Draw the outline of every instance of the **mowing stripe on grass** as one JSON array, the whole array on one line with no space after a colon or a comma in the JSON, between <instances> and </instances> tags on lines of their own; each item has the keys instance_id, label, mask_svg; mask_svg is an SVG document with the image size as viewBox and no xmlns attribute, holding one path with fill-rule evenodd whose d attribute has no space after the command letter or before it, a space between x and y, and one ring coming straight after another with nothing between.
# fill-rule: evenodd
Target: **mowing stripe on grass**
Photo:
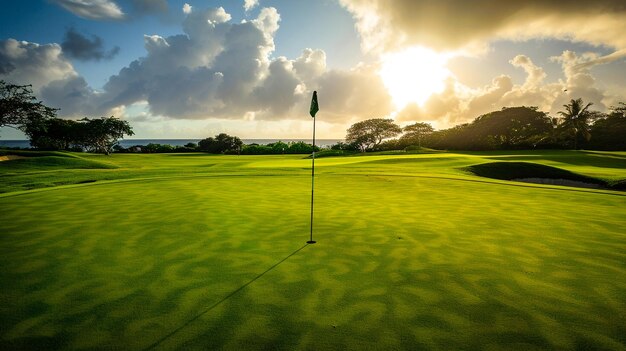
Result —
<instances>
[{"instance_id":1,"label":"mowing stripe on grass","mask_svg":"<svg viewBox=\"0 0 626 351\"><path fill-rule=\"evenodd\" d=\"M169 338L215 308L229 299L266 274L309 245L308 242L301 247L290 254L275 264L252 279L237 289L230 293L220 300L195 316L183 324L144 349L144 351L151 350L153 349Z\"/></svg>"}]
</instances>

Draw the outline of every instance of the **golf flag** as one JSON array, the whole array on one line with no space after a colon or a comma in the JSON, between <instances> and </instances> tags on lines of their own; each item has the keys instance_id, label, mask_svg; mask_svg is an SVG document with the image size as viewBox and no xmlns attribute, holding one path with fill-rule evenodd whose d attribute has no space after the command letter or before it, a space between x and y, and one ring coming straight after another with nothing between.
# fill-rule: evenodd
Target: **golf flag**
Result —
<instances>
[{"instance_id":1,"label":"golf flag","mask_svg":"<svg viewBox=\"0 0 626 351\"><path fill-rule=\"evenodd\" d=\"M310 228L310 238L307 244L314 244L317 242L313 240L313 236L314 202L314 184L315 148L315 123L316 121L315 116L319 109L317 96L317 92L315 90L313 93L310 109L310 114L313 119L313 131L312 144L313 148L312 155L312 161L311 184L311 205Z\"/></svg>"},{"instance_id":2,"label":"golf flag","mask_svg":"<svg viewBox=\"0 0 626 351\"><path fill-rule=\"evenodd\" d=\"M318 101L317 97L317 93L315 90L313 93L310 109L310 113L311 117L315 118L316 113L319 111Z\"/></svg>"}]
</instances>

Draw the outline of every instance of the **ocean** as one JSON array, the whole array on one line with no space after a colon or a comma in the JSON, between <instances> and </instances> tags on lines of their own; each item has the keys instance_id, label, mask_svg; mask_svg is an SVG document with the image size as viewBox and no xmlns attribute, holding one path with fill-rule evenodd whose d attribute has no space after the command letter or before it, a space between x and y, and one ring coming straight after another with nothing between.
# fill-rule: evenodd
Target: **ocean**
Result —
<instances>
[{"instance_id":1,"label":"ocean","mask_svg":"<svg viewBox=\"0 0 626 351\"><path fill-rule=\"evenodd\" d=\"M122 147L126 148L137 145L146 145L150 143L157 144L168 144L174 146L183 146L188 143L197 143L202 139L122 139L119 143ZM242 139L244 144L250 144L254 143L262 145L273 143L280 141L287 143L288 142L298 142L302 141L307 143L311 143L312 139ZM0 139L0 147L18 148L30 148L30 144L28 140L4 140ZM339 142L343 142L343 139L316 139L316 145L322 147L328 147Z\"/></svg>"}]
</instances>

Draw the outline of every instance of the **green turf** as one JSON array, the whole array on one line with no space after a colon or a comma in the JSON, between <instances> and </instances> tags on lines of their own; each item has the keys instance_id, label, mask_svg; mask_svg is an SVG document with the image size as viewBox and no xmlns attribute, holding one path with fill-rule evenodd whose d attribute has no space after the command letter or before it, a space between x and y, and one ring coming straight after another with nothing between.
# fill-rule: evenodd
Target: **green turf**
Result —
<instances>
[{"instance_id":1,"label":"green turf","mask_svg":"<svg viewBox=\"0 0 626 351\"><path fill-rule=\"evenodd\" d=\"M113 165L115 169L59 169L45 165L0 174L4 191L0 198L0 349L123 349L127 350L292 349L489 349L597 349L624 350L626 343L626 194L622 192L526 184L476 177L461 168L493 161L533 161L585 175L613 180L625 178L624 153L553 152L438 154L326 158L316 161L316 245L303 246L308 238L310 161L297 156L120 155L108 156L71 154L83 160ZM43 188L36 184L53 184L63 178L75 184Z\"/></svg>"},{"instance_id":2,"label":"green turf","mask_svg":"<svg viewBox=\"0 0 626 351\"><path fill-rule=\"evenodd\" d=\"M7 173L13 173L23 171L39 171L43 169L47 171L58 169L113 169L118 167L108 163L88 160L80 158L53 156L43 156L41 157L29 157L0 162L0 169Z\"/></svg>"}]
</instances>

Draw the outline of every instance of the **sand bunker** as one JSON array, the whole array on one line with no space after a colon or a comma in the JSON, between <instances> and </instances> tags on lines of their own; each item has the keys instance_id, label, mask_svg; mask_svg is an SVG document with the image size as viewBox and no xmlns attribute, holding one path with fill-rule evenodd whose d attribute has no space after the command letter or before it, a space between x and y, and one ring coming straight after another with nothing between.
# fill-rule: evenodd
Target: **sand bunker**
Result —
<instances>
[{"instance_id":1,"label":"sand bunker","mask_svg":"<svg viewBox=\"0 0 626 351\"><path fill-rule=\"evenodd\" d=\"M22 156L12 155L7 155L5 156L0 156L0 162L3 161L7 161L17 159L26 158Z\"/></svg>"}]
</instances>

